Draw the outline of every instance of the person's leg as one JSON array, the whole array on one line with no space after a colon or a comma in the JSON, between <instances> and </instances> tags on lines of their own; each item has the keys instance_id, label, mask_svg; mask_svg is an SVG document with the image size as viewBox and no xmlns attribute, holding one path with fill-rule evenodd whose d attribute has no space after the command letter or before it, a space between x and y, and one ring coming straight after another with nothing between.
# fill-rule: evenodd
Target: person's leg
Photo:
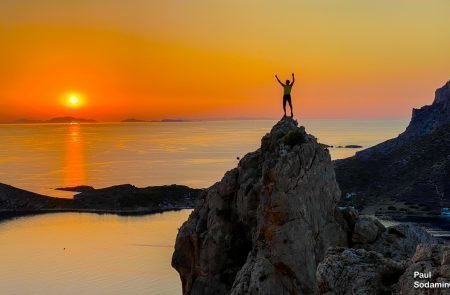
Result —
<instances>
[{"instance_id":1,"label":"person's leg","mask_svg":"<svg viewBox=\"0 0 450 295\"><path fill-rule=\"evenodd\" d=\"M291 113L291 117L293 117L293 109L291 99L289 96L288 102L290 107Z\"/></svg>"},{"instance_id":2,"label":"person's leg","mask_svg":"<svg viewBox=\"0 0 450 295\"><path fill-rule=\"evenodd\" d=\"M286 104L287 100L286 96L283 96L283 104L284 116L286 116Z\"/></svg>"}]
</instances>

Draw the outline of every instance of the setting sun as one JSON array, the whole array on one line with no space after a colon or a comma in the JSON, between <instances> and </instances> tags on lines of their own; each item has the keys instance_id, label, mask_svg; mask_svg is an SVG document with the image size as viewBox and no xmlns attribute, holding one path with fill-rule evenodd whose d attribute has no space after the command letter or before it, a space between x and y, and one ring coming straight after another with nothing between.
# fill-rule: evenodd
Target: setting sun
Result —
<instances>
[{"instance_id":1,"label":"setting sun","mask_svg":"<svg viewBox=\"0 0 450 295\"><path fill-rule=\"evenodd\" d=\"M78 93L70 92L71 93L67 93L62 97L62 101L65 106L71 108L79 108L85 105L85 100L84 96Z\"/></svg>"},{"instance_id":2,"label":"setting sun","mask_svg":"<svg viewBox=\"0 0 450 295\"><path fill-rule=\"evenodd\" d=\"M77 106L79 104L80 100L77 96L71 96L69 99L69 103L74 106Z\"/></svg>"}]
</instances>

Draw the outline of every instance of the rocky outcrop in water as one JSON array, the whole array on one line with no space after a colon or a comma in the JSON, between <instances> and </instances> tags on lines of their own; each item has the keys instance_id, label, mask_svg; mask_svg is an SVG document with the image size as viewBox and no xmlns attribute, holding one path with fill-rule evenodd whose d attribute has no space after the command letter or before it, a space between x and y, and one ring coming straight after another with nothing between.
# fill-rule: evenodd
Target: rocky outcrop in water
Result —
<instances>
[{"instance_id":1,"label":"rocky outcrop in water","mask_svg":"<svg viewBox=\"0 0 450 295\"><path fill-rule=\"evenodd\" d=\"M303 294L318 293L315 276L317 264L324 258L326 249L330 246L346 246L348 242L345 220L336 208L340 193L328 151L292 119L286 118L275 125L270 132L262 138L260 149L245 156L239 163L238 167L226 173L222 180L205 191L194 211L178 233L172 264L180 274L184 294Z\"/></svg>"},{"instance_id":2,"label":"rocky outcrop in water","mask_svg":"<svg viewBox=\"0 0 450 295\"><path fill-rule=\"evenodd\" d=\"M370 206L374 207L378 214L403 215L426 215L431 216L440 215L441 208L450 207L450 80L441 88L437 90L433 104L414 111L412 119L405 132L395 138L368 149L358 152L356 156L341 160L335 161L336 176L344 197L349 195L353 200L352 205L366 208Z\"/></svg>"},{"instance_id":3,"label":"rocky outcrop in water","mask_svg":"<svg viewBox=\"0 0 450 295\"><path fill-rule=\"evenodd\" d=\"M91 187L84 186L64 188L60 188L60 190L73 191L84 191L74 196L73 199L56 198L37 194L10 186L4 184L0 184L0 219L12 216L50 212L65 212L70 211L127 214L151 213L186 208L192 208L196 199L202 190L179 185L158 186L142 188L138 188L128 184L109 187L101 189L95 189Z\"/></svg>"},{"instance_id":4,"label":"rocky outcrop in water","mask_svg":"<svg viewBox=\"0 0 450 295\"><path fill-rule=\"evenodd\" d=\"M129 184L125 184L99 189L90 189L78 194L74 195L74 201L86 208L101 208L118 211L160 209L162 210L182 208L192 208L196 199L202 190L200 189L195 189L180 185L155 186L143 188L139 188Z\"/></svg>"}]
</instances>

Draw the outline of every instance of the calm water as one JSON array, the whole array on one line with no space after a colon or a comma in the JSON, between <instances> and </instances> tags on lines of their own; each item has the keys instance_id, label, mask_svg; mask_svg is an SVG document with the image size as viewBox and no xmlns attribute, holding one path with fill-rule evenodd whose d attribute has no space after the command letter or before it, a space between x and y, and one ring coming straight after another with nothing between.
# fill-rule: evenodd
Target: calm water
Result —
<instances>
[{"instance_id":1,"label":"calm water","mask_svg":"<svg viewBox=\"0 0 450 295\"><path fill-rule=\"evenodd\" d=\"M56 187L80 185L90 185L96 187L104 187L118 184L129 183L139 186L159 185L177 183L199 188L207 187L219 180L226 171L234 167L237 163L236 156L240 157L259 147L261 138L276 121L261 120L259 121L227 121L205 122L159 123L64 124L30 125L0 125L0 182L5 183L43 194L62 197L71 197L70 193L54 191ZM357 144L368 147L399 134L407 124L407 120L359 121L303 121L308 132L314 134L321 142L333 145ZM352 149L330 149L333 159L352 156L358 150Z\"/></svg>"},{"instance_id":2,"label":"calm water","mask_svg":"<svg viewBox=\"0 0 450 295\"><path fill-rule=\"evenodd\" d=\"M118 295L181 294L181 283L177 272L170 267L170 262L177 230L188 217L190 210L137 217L122 217L111 215L101 215L82 213L61 213L19 218L15 220L0 222L0 294L5 295Z\"/></svg>"}]
</instances>

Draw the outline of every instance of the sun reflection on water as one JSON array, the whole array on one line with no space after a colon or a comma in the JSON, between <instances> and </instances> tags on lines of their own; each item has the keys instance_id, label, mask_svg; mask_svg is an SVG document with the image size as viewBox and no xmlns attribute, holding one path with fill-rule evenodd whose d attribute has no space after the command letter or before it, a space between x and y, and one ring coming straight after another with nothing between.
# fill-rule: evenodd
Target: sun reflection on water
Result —
<instances>
[{"instance_id":1,"label":"sun reflection on water","mask_svg":"<svg viewBox=\"0 0 450 295\"><path fill-rule=\"evenodd\" d=\"M80 124L69 124L66 142L65 158L64 177L64 186L74 186L86 184L85 161L84 157L84 153L83 138Z\"/></svg>"}]
</instances>

